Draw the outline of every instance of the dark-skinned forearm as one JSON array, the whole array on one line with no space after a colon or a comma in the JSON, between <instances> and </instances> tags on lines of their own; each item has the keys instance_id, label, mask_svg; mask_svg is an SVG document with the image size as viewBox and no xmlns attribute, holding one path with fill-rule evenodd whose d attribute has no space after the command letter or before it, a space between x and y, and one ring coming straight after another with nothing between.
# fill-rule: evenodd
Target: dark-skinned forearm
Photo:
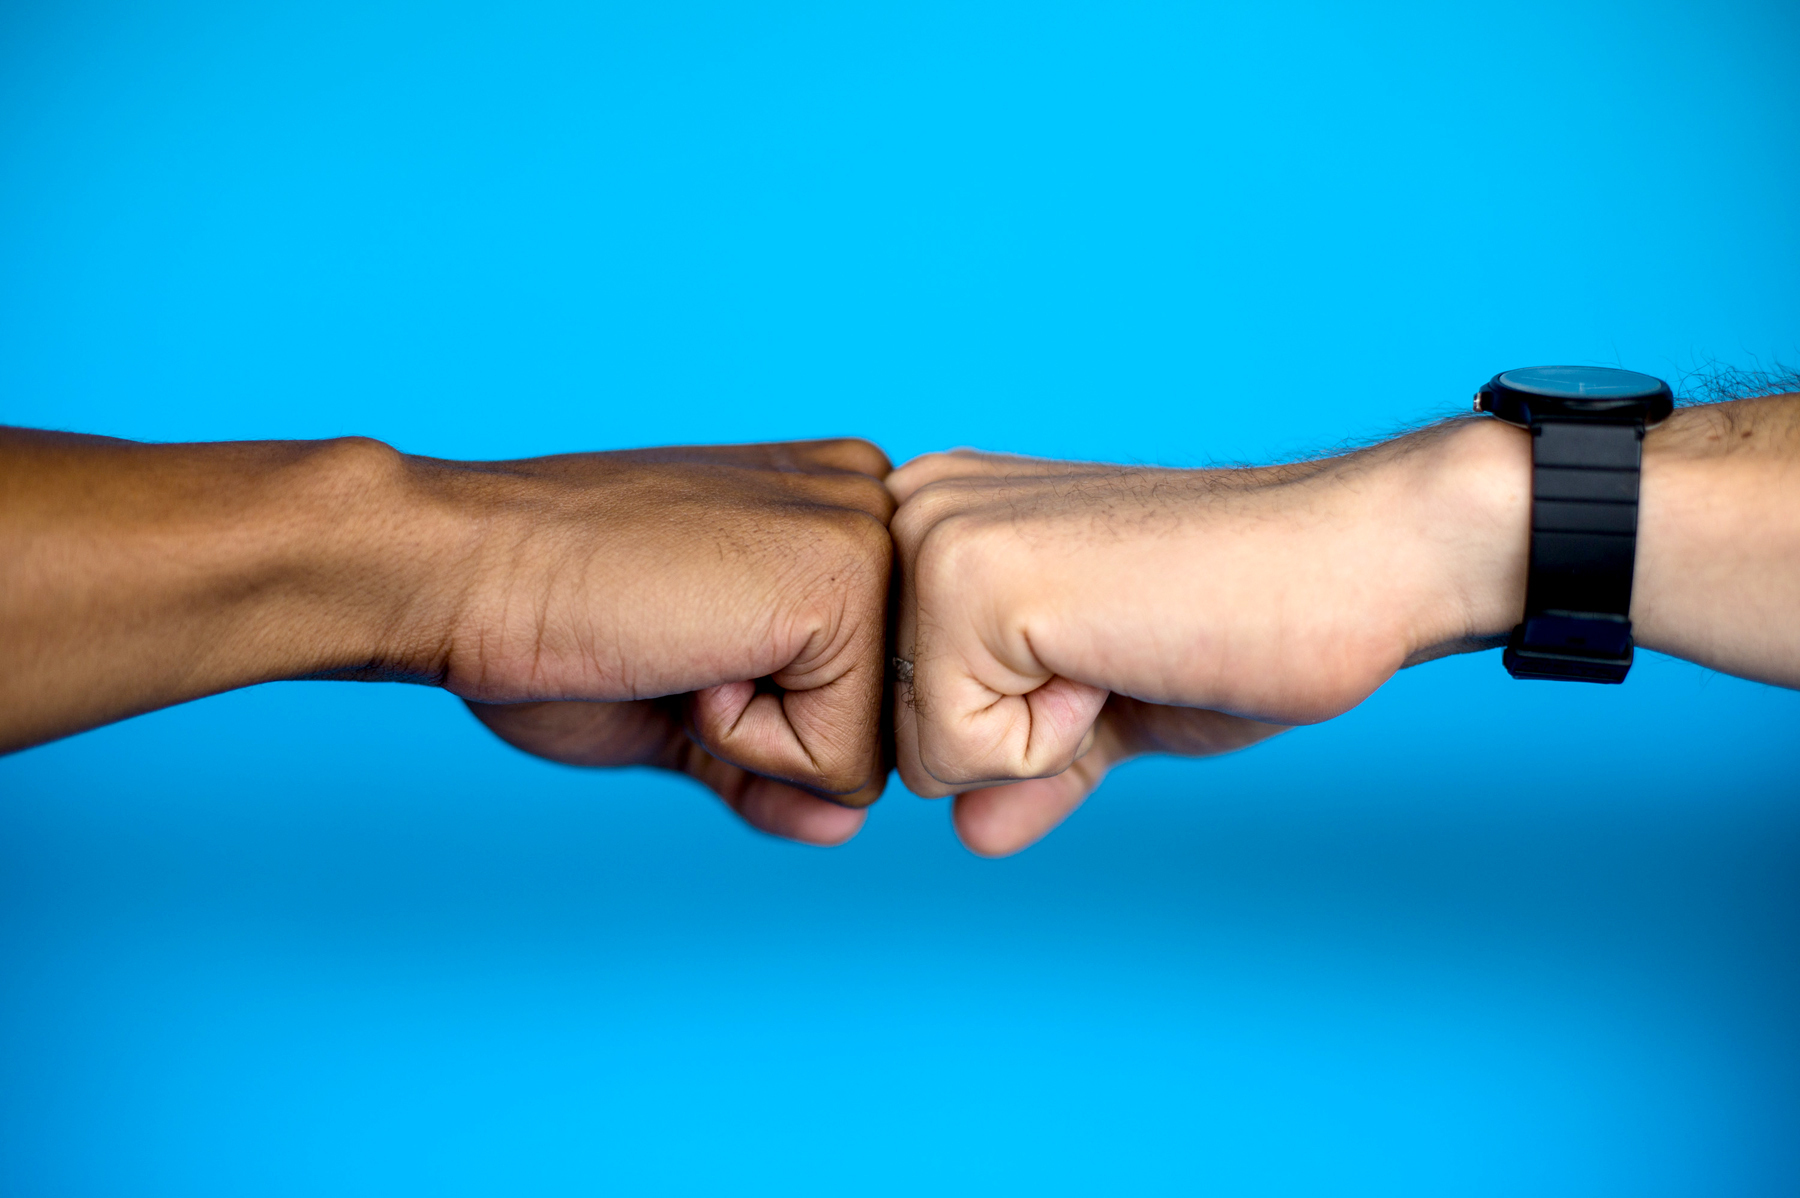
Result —
<instances>
[{"instance_id":1,"label":"dark-skinned forearm","mask_svg":"<svg viewBox=\"0 0 1800 1198\"><path fill-rule=\"evenodd\" d=\"M391 674L417 670L429 651L401 651L422 595L416 578L431 535L405 494L406 461L385 446L365 440L158 445L7 428L0 437L0 750L14 749L174 703L261 681L330 673Z\"/></svg>"}]
</instances>

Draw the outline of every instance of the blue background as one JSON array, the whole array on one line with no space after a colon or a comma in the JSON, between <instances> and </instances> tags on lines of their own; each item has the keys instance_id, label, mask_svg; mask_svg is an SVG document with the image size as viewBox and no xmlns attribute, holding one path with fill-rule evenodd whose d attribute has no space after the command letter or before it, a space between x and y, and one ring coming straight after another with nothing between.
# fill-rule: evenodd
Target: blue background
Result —
<instances>
[{"instance_id":1,"label":"blue background","mask_svg":"<svg viewBox=\"0 0 1800 1198\"><path fill-rule=\"evenodd\" d=\"M448 695L404 686L277 684L156 714L0 760L0 1191L8 1195L905 1194L1789 1195L1800 1191L1800 697L1647 655L1622 689L1510 683L1491 653L1412 669L1344 718L1214 762L1135 762L1041 847L999 863L963 854L941 806L892 790L850 847L820 853L758 837L681 779L553 768L500 747ZM1179 465L1314 453L1458 410L1495 369L1544 362L1619 364L1664 375L1800 358L1800 7L1771 2L1306 5L810 3L458 4L13 2L0 9L0 418L153 440L374 434L413 452L492 457L652 443L865 433L899 458L952 444Z\"/></svg>"}]
</instances>

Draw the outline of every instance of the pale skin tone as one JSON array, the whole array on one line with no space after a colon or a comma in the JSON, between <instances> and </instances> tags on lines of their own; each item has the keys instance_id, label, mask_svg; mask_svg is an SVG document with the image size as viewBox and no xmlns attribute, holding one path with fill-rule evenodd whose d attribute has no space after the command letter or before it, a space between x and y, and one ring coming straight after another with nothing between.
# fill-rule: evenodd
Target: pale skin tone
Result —
<instances>
[{"instance_id":1,"label":"pale skin tone","mask_svg":"<svg viewBox=\"0 0 1800 1198\"><path fill-rule=\"evenodd\" d=\"M462 463L410 457L368 440L159 446L11 428L0 439L0 753L240 685L297 677L384 678L436 684L464 698L480 721L518 748L572 765L654 765L696 777L756 828L816 845L850 838L884 785L883 677L894 658L892 749L906 785L924 796L954 795L957 834L982 855L1014 853L1054 828L1116 764L1142 753L1218 754L1348 710L1404 665L1497 642L1522 616L1531 486L1526 434L1488 419L1466 419L1340 458L1272 468L1183 472L961 453L927 455L893 472L877 448L857 440L568 455L520 462ZM1787 687L1800 681L1800 395L1685 409L1646 437L1632 616L1639 646Z\"/></svg>"},{"instance_id":2,"label":"pale skin tone","mask_svg":"<svg viewBox=\"0 0 1800 1198\"><path fill-rule=\"evenodd\" d=\"M902 780L922 796L956 795L955 825L965 844L986 856L1017 852L1062 821L1116 764L1142 753L1212 754L1243 747L1295 725L1325 720L1354 707L1402 666L1497 643L1522 618L1529 542L1530 450L1526 433L1487 418L1459 420L1351 455L1293 466L1212 471L1128 468L960 452L919 457L890 475L901 586L896 622L896 753ZM1794 688L1800 679L1800 395L1682 410L1646 436L1632 617L1638 644L1726 672Z\"/></svg>"},{"instance_id":3,"label":"pale skin tone","mask_svg":"<svg viewBox=\"0 0 1800 1198\"><path fill-rule=\"evenodd\" d=\"M407 457L371 440L159 446L16 429L0 432L0 752L16 749L155 708L262 681L303 677L386 678L434 683L465 699L477 717L510 744L557 761L588 766L651 765L691 774L756 828L811 844L836 844L854 835L887 779L881 744L885 606L891 562L886 457L861 440L583 454L515 462L462 463Z\"/></svg>"}]
</instances>

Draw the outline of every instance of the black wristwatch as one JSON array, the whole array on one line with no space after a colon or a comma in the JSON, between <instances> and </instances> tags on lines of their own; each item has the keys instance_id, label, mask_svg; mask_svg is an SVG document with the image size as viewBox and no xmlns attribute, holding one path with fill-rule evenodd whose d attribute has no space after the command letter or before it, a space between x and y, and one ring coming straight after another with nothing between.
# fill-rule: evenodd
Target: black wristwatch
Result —
<instances>
[{"instance_id":1,"label":"black wristwatch","mask_svg":"<svg viewBox=\"0 0 1800 1198\"><path fill-rule=\"evenodd\" d=\"M1642 439L1646 429L1667 418L1673 410L1673 393L1663 380L1630 371L1586 366L1549 366L1512 370L1494 376L1475 396L1475 410L1529 430L1532 436L1533 478L1530 555L1524 620L1510 635L1502 662L1514 678L1621 683L1634 660L1630 607L1635 556Z\"/></svg>"}]
</instances>

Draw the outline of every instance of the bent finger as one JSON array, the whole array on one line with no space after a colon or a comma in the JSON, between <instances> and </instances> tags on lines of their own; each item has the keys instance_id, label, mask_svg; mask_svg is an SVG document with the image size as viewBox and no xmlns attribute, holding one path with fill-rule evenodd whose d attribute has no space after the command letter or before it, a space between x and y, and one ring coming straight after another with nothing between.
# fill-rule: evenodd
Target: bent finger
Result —
<instances>
[{"instance_id":1,"label":"bent finger","mask_svg":"<svg viewBox=\"0 0 1800 1198\"><path fill-rule=\"evenodd\" d=\"M740 791L721 796L746 823L768 834L817 847L833 847L851 840L866 822L867 809L841 806L775 780L746 775L746 783Z\"/></svg>"},{"instance_id":2,"label":"bent finger","mask_svg":"<svg viewBox=\"0 0 1800 1198\"><path fill-rule=\"evenodd\" d=\"M672 748L663 766L687 775L720 797L745 823L762 833L820 847L843 844L861 828L867 812L819 796L793 784L764 776L718 758L690 739L683 738ZM878 790L863 806L881 797Z\"/></svg>"},{"instance_id":3,"label":"bent finger","mask_svg":"<svg viewBox=\"0 0 1800 1198\"><path fill-rule=\"evenodd\" d=\"M640 452L678 454L681 460L702 461L795 473L850 473L882 479L892 470L891 463L884 451L868 440L852 437L708 446L676 447L662 451Z\"/></svg>"},{"instance_id":4,"label":"bent finger","mask_svg":"<svg viewBox=\"0 0 1800 1198\"><path fill-rule=\"evenodd\" d=\"M762 778L712 756L683 733L677 707L665 701L601 702L557 701L511 705L468 703L470 711L502 739L530 753L570 765L594 767L649 765L690 776L715 793L743 820L765 833L817 846L837 845L853 837L864 821L864 813L774 780ZM866 797L864 806L880 793Z\"/></svg>"},{"instance_id":5,"label":"bent finger","mask_svg":"<svg viewBox=\"0 0 1800 1198\"><path fill-rule=\"evenodd\" d=\"M795 442L778 443L770 447L788 456L796 468L812 470L837 470L884 478L892 469L892 464L885 452L871 441L855 437L844 437Z\"/></svg>"},{"instance_id":6,"label":"bent finger","mask_svg":"<svg viewBox=\"0 0 1800 1198\"><path fill-rule=\"evenodd\" d=\"M655 463L681 462L799 473L854 473L882 480L893 468L885 452L868 440L848 437L801 441L702 445L676 445L609 451L609 456L632 461ZM592 454L566 454L530 460L541 470L553 470L559 466L580 467Z\"/></svg>"},{"instance_id":7,"label":"bent finger","mask_svg":"<svg viewBox=\"0 0 1800 1198\"><path fill-rule=\"evenodd\" d=\"M1012 855L1037 842L1065 820L1088 797L1112 768L1136 754L1116 733L1116 722L1105 712L1095 726L1093 748L1064 771L1054 776L965 791L954 800L953 823L960 841L975 854L991 858Z\"/></svg>"},{"instance_id":8,"label":"bent finger","mask_svg":"<svg viewBox=\"0 0 1800 1198\"><path fill-rule=\"evenodd\" d=\"M711 789L745 822L767 834L819 847L840 845L855 836L866 820L866 811L822 798L794 785L754 774L713 757L695 744L684 770Z\"/></svg>"},{"instance_id":9,"label":"bent finger","mask_svg":"<svg viewBox=\"0 0 1800 1198\"><path fill-rule=\"evenodd\" d=\"M920 489L934 482L969 479L1003 480L1068 476L1081 477L1118 472L1135 468L1113 464L1029 457L987 452L965 448L922 455L911 460L887 475L887 487L901 503Z\"/></svg>"},{"instance_id":10,"label":"bent finger","mask_svg":"<svg viewBox=\"0 0 1800 1198\"><path fill-rule=\"evenodd\" d=\"M1048 776L1065 771L1077 758L1107 698L1108 691L1057 675L1019 685L1008 679L983 680L940 659L927 658L915 663L914 739L920 766L937 782L956 787Z\"/></svg>"},{"instance_id":11,"label":"bent finger","mask_svg":"<svg viewBox=\"0 0 1800 1198\"><path fill-rule=\"evenodd\" d=\"M688 702L688 723L694 737L708 753L734 766L827 795L846 806L864 806L878 798L886 782L880 750L881 679L878 672L865 666L814 689L759 692L754 682L728 683L693 693Z\"/></svg>"},{"instance_id":12,"label":"bent finger","mask_svg":"<svg viewBox=\"0 0 1800 1198\"><path fill-rule=\"evenodd\" d=\"M898 506L892 495L878 478L859 473L834 471L826 473L811 473L784 476L807 502L859 511L871 517L885 530Z\"/></svg>"}]
</instances>

